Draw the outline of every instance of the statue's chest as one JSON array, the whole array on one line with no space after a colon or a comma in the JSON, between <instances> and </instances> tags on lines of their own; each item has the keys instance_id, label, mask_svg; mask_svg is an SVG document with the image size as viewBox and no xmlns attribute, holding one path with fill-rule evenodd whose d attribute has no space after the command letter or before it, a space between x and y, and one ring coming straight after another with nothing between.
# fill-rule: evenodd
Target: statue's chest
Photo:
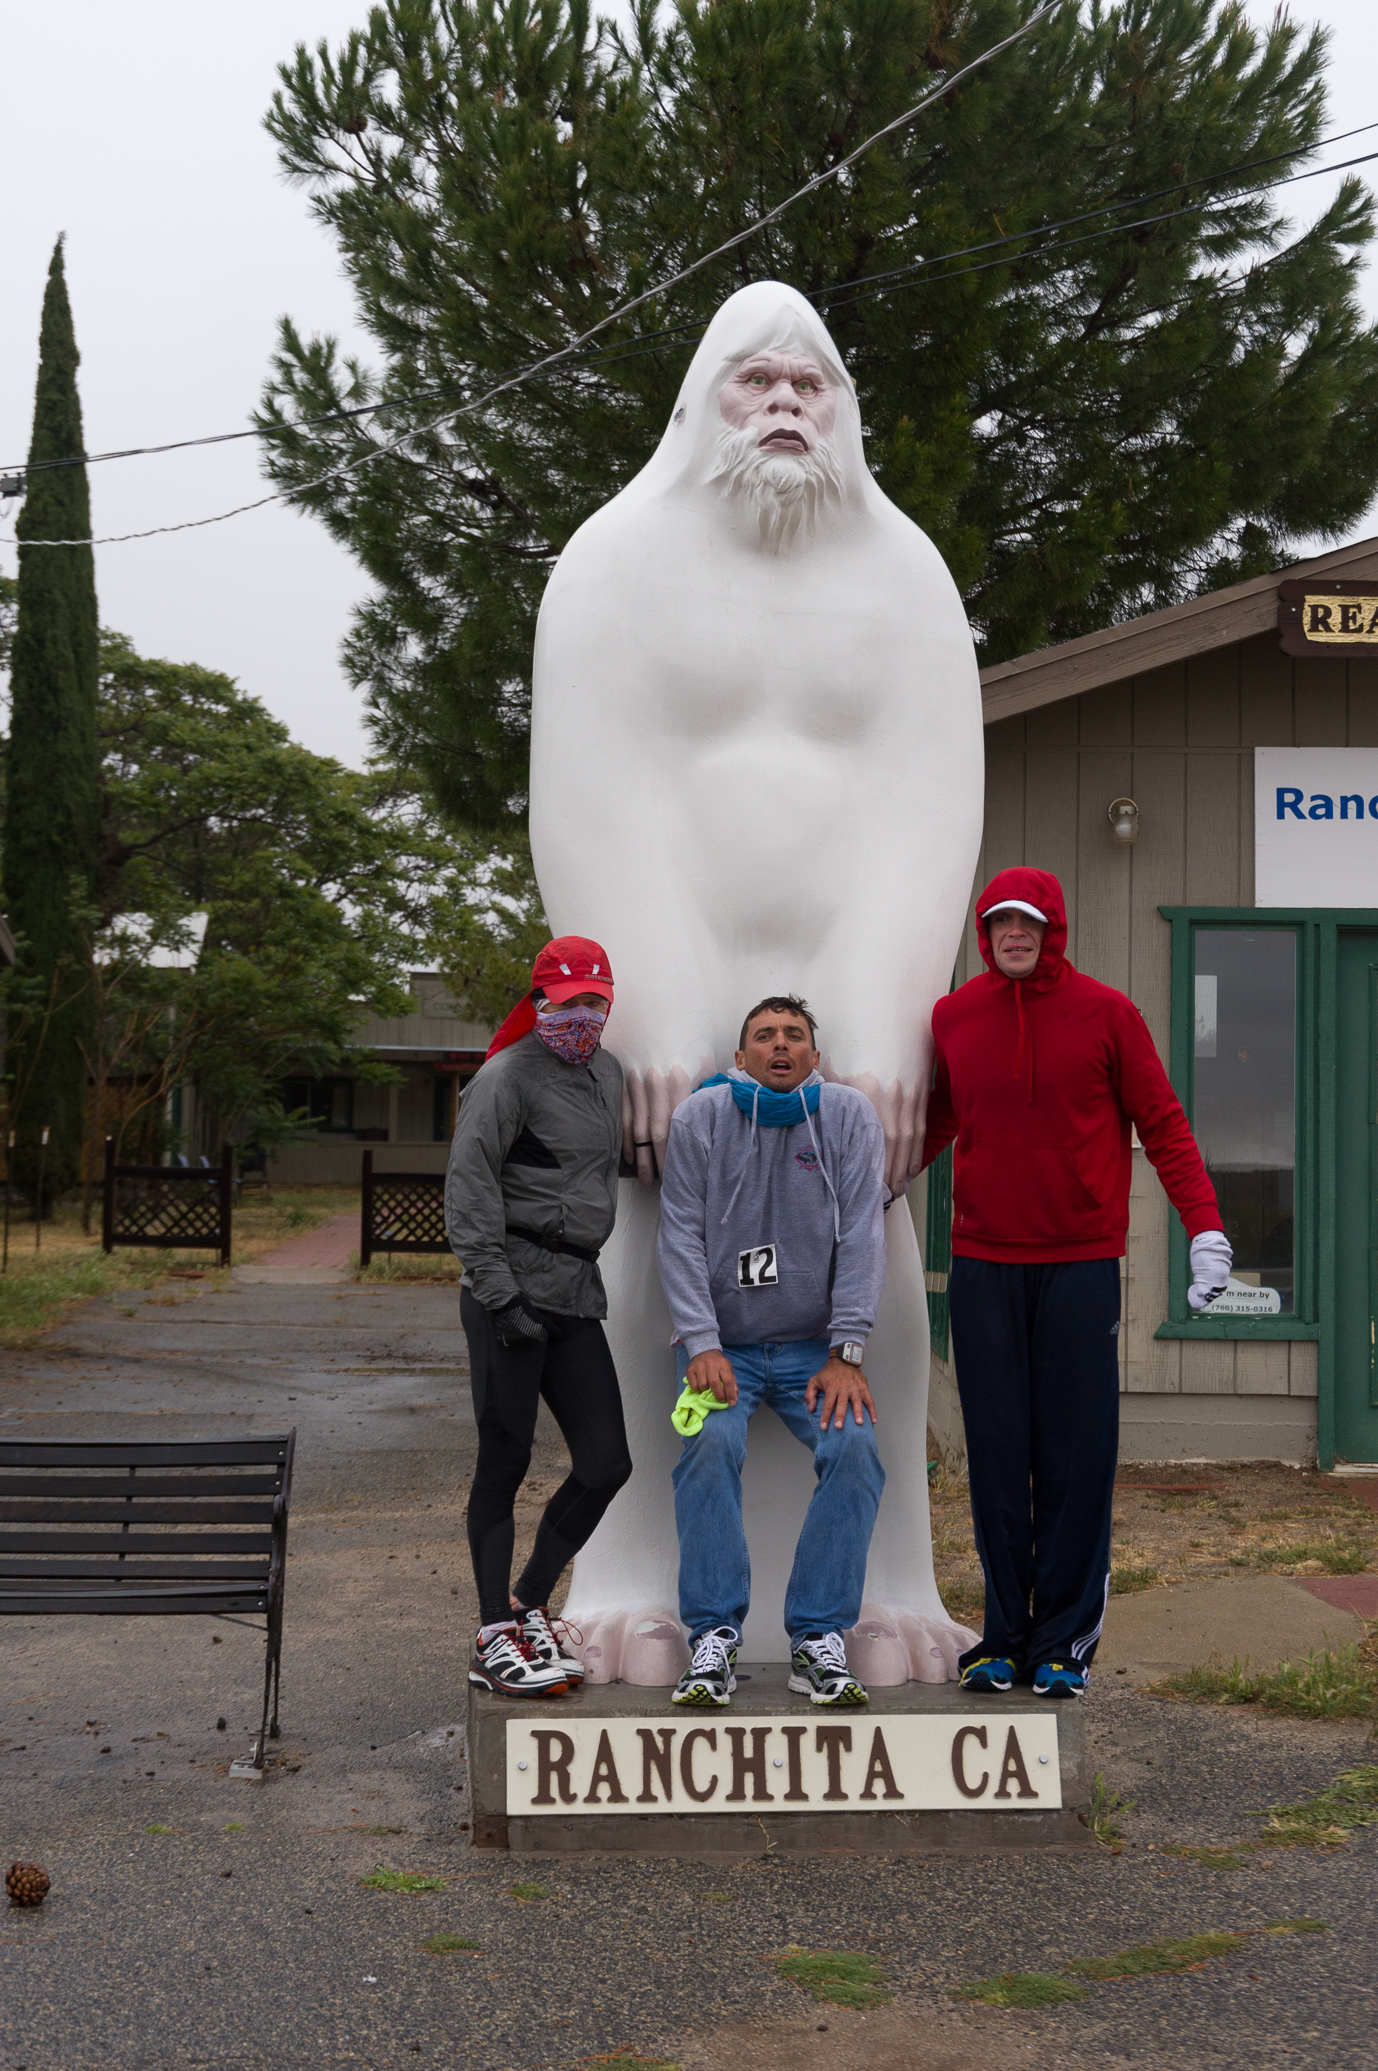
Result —
<instances>
[{"instance_id":1,"label":"statue's chest","mask_svg":"<svg viewBox=\"0 0 1378 2071\"><path fill-rule=\"evenodd\" d=\"M893 619L867 612L830 585L831 595L802 580L766 580L756 587L738 582L723 585L710 595L682 593L670 597L656 619L647 652L648 678L640 688L647 715L654 711L667 734L708 749L728 738L763 732L839 748L868 741L892 698L903 694Z\"/></svg>"}]
</instances>

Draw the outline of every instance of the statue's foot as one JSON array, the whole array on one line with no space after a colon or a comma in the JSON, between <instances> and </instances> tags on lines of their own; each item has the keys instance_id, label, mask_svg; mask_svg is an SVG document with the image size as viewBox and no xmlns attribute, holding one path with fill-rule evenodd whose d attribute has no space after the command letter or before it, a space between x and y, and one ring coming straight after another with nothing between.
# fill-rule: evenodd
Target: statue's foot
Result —
<instances>
[{"instance_id":1,"label":"statue's foot","mask_svg":"<svg viewBox=\"0 0 1378 2071\"><path fill-rule=\"evenodd\" d=\"M910 1681L933 1683L959 1680L958 1656L976 1643L979 1635L951 1619L940 1608L933 1613L865 1601L857 1626L845 1635L849 1665L862 1682L879 1687L894 1687Z\"/></svg>"},{"instance_id":2,"label":"statue's foot","mask_svg":"<svg viewBox=\"0 0 1378 2071\"><path fill-rule=\"evenodd\" d=\"M583 1664L587 1681L592 1685L619 1681L642 1687L668 1687L674 1685L690 1662L688 1650L677 1615L660 1607L639 1611L578 1612L577 1608L563 1613L573 1651Z\"/></svg>"}]
</instances>

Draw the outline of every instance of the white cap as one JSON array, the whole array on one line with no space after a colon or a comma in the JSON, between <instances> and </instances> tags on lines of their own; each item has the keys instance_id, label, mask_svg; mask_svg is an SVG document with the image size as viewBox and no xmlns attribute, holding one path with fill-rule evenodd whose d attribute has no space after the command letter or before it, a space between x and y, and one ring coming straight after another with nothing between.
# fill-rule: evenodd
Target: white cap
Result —
<instances>
[{"instance_id":1,"label":"white cap","mask_svg":"<svg viewBox=\"0 0 1378 2071\"><path fill-rule=\"evenodd\" d=\"M1020 911L1046 925L1048 921L1048 916L1029 902L1017 899L1008 899L984 910L980 917L986 919L997 913L1012 910Z\"/></svg>"}]
</instances>

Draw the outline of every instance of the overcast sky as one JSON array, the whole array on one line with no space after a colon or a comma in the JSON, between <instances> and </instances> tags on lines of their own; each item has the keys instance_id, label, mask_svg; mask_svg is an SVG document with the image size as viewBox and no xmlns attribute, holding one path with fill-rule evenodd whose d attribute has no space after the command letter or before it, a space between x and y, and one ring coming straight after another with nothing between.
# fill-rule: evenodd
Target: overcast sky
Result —
<instances>
[{"instance_id":1,"label":"overcast sky","mask_svg":"<svg viewBox=\"0 0 1378 2071\"><path fill-rule=\"evenodd\" d=\"M306 329L352 338L352 303L329 242L310 220L306 194L283 183L261 120L276 83L275 67L300 41L337 40L367 16L366 0L241 0L230 10L179 0L65 0L65 5L6 9L0 150L8 229L0 335L0 463L21 462L28 449L41 292L55 235L67 232L67 271L83 364L80 383L90 452L240 428L257 401L282 312ZM235 675L312 748L358 765L368 752L359 699L342 678L337 650L364 582L349 556L312 520L275 507L200 531L97 550L101 618L149 654L194 662ZM96 536L206 516L265 492L252 439L225 448L103 465L90 470ZM1293 14L1333 27L1332 130L1378 120L1378 9L1371 0L1302 1ZM1297 212L1313 213L1331 184L1315 180L1293 190ZM1256 21L1271 19L1274 0L1249 0ZM1332 155L1378 148L1378 131ZM1378 316L1378 289L1370 269L1365 300ZM13 572L14 549L0 547L0 568Z\"/></svg>"}]
</instances>

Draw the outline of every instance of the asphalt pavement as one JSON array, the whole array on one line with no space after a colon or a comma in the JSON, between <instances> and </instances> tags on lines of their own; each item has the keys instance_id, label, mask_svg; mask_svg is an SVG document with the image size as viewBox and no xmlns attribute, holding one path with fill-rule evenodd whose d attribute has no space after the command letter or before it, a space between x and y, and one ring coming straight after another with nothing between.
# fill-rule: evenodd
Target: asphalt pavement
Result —
<instances>
[{"instance_id":1,"label":"asphalt pavement","mask_svg":"<svg viewBox=\"0 0 1378 2071\"><path fill-rule=\"evenodd\" d=\"M0 1434L196 1436L298 1428L279 1743L264 1783L229 1776L256 1726L263 1640L245 1626L205 1619L0 1621L0 1853L46 1865L54 1888L42 1909L1 1917L0 2071L436 2065L550 2071L618 2059L708 2071L791 2071L804 2048L841 2071L982 2071L995 2066L1377 2065L1374 1830L1331 1850L1264 1850L1226 1871L1164 1850L1258 1834L1260 1808L1301 1798L1378 1753L1363 1723L1308 1724L1159 1702L1108 1665L1086 1700L1096 1764L1124 1799L1122 1852L701 1859L513 1857L469 1846L463 1679L474 1610L461 1521L474 1435L453 1289L241 1281L224 1293L191 1285L88 1303L37 1350L0 1363ZM1087 2000L1035 2012L1003 2012L951 2000L954 1985L1211 1929L1248 1930L1244 1951L1185 1973L1091 1986ZM797 1946L871 1954L895 1996L869 2013L816 2004L774 1968L781 1950ZM558 1435L543 1418L524 1532L563 1470ZM360 1883L377 1865L445 1880L435 1892L388 1893ZM1265 1925L1302 1916L1326 1922L1325 1932L1272 1936ZM431 1953L437 1935L477 1945Z\"/></svg>"}]
</instances>

